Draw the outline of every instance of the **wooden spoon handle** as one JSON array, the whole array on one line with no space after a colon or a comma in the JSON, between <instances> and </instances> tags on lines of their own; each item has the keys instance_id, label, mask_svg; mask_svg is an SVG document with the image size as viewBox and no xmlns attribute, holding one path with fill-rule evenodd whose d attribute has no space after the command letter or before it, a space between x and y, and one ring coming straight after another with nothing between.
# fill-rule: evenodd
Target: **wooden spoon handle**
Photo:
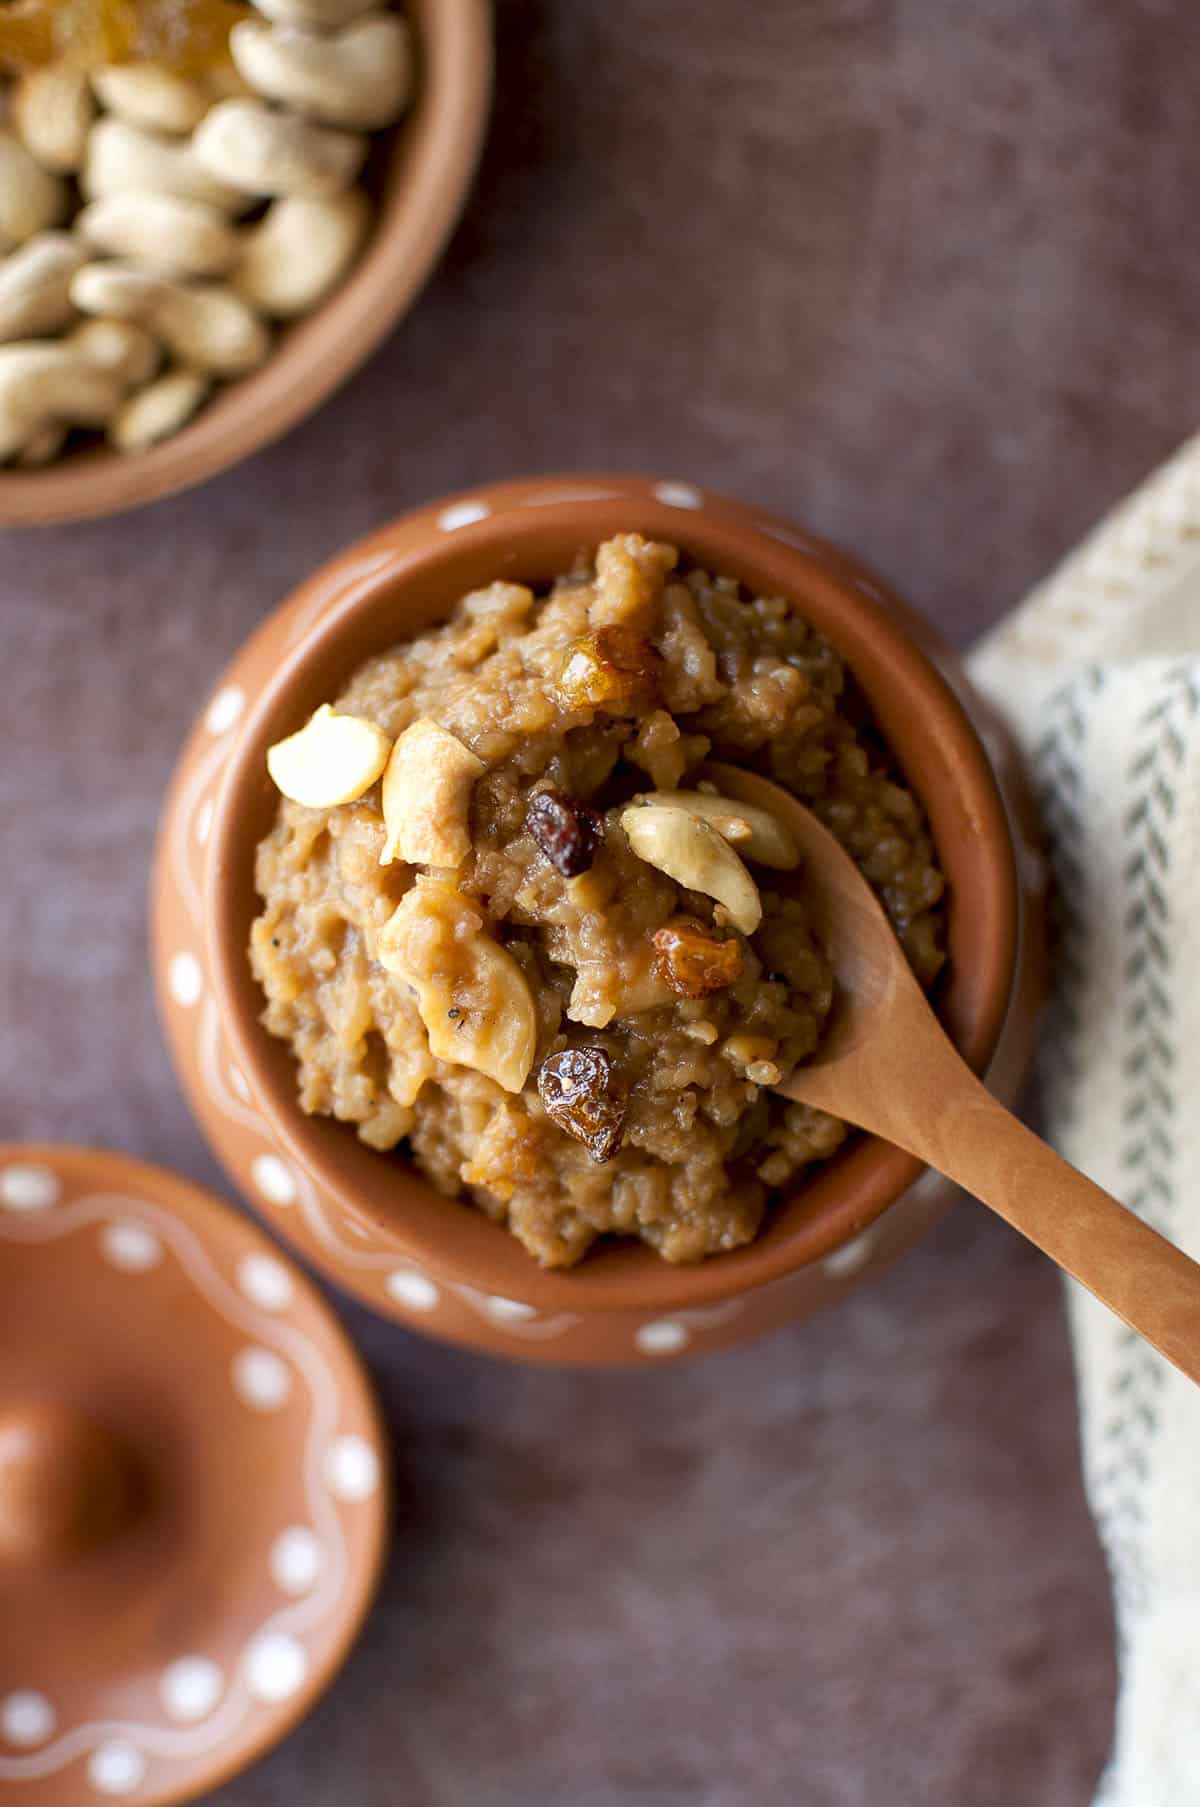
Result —
<instances>
[{"instance_id":1,"label":"wooden spoon handle","mask_svg":"<svg viewBox=\"0 0 1200 1807\"><path fill-rule=\"evenodd\" d=\"M1069 1164L971 1080L981 1097L961 1095L947 1102L947 1110L962 1110L969 1127L949 1160L941 1155L932 1163L998 1213L1072 1275L1192 1380L1200 1384L1200 1266L1108 1193Z\"/></svg>"},{"instance_id":2,"label":"wooden spoon handle","mask_svg":"<svg viewBox=\"0 0 1200 1807\"><path fill-rule=\"evenodd\" d=\"M889 1086L881 1072L871 1102L853 1113L855 1121L909 1151L972 1193L1045 1252L1195 1382L1200 1383L1200 1266L1101 1188L1076 1170L992 1097L938 1029L936 1042L922 1038L919 1065L921 1087L933 1087L941 1102L936 1113L905 1108L912 1093L893 1066ZM810 1103L821 1103L806 1084L808 1073L802 1068L795 1073ZM820 1083L821 1069L813 1068L812 1079Z\"/></svg>"}]
</instances>

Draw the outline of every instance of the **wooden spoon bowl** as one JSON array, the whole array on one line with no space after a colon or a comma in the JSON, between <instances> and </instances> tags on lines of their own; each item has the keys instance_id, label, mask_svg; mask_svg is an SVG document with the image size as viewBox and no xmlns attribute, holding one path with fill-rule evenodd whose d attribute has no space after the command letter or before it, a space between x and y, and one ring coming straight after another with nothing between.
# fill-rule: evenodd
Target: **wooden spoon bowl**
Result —
<instances>
[{"instance_id":1,"label":"wooden spoon bowl","mask_svg":"<svg viewBox=\"0 0 1200 1807\"><path fill-rule=\"evenodd\" d=\"M705 769L723 795L773 811L795 836L803 858L793 878L816 937L835 970L835 998L831 1019L816 1053L773 1088L783 1095L864 1128L918 1157L972 1193L1032 1241L1192 1379L1200 1382L1200 1266L1056 1154L995 1099L967 1066L936 1017L875 894L833 835L793 795L766 779L715 762Z\"/></svg>"}]
</instances>

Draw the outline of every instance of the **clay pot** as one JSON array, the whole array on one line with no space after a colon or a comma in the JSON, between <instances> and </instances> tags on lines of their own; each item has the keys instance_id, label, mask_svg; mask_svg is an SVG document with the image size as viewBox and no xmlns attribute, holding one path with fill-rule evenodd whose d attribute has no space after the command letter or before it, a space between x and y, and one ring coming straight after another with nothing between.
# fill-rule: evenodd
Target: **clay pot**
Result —
<instances>
[{"instance_id":1,"label":"clay pot","mask_svg":"<svg viewBox=\"0 0 1200 1807\"><path fill-rule=\"evenodd\" d=\"M379 209L369 242L349 277L317 311L283 331L270 357L259 369L224 387L182 432L143 453L124 455L94 443L39 471L0 470L0 525L41 525L115 514L197 485L279 437L329 397L389 334L423 287L459 216L479 157L488 113L492 73L490 0L406 0L419 50L419 86L416 101L399 126L373 152L367 175Z\"/></svg>"},{"instance_id":2,"label":"clay pot","mask_svg":"<svg viewBox=\"0 0 1200 1807\"><path fill-rule=\"evenodd\" d=\"M842 650L928 816L948 885L949 965L938 1008L965 1057L1010 1100L1030 1054L1042 979L1042 866L1013 751L938 637L857 563L785 522L674 481L568 476L499 484L416 511L341 554L274 613L229 667L186 746L165 809L154 884L154 956L164 1020L184 1087L205 1131L239 1188L311 1261L381 1312L438 1336L511 1356L568 1364L650 1363L735 1343L808 1314L870 1278L920 1235L946 1206L950 1189L892 1146L859 1135L774 1209L755 1243L697 1266L674 1269L632 1241L599 1248L573 1271L543 1271L511 1236L470 1205L445 1200L405 1161L367 1149L349 1127L299 1111L292 1055L259 1026L262 1001L245 956L254 913L253 854L277 807L264 752L337 691L364 658L444 617L459 596L497 576L540 584L566 568L578 550L629 528L677 543L689 560L740 579L756 593L783 593Z\"/></svg>"}]
</instances>

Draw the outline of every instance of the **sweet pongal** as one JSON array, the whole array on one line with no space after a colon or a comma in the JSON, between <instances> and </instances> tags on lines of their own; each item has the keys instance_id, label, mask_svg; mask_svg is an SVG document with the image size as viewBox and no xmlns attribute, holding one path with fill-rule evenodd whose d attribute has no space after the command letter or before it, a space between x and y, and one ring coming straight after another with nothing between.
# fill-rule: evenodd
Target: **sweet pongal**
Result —
<instances>
[{"instance_id":1,"label":"sweet pongal","mask_svg":"<svg viewBox=\"0 0 1200 1807\"><path fill-rule=\"evenodd\" d=\"M602 1235L638 1236L670 1262L693 1262L753 1239L776 1194L845 1139L843 1123L774 1095L771 1085L816 1048L832 1002L831 970L808 930L792 837L771 814L723 799L703 776L708 758L759 770L793 792L835 833L880 895L919 979L931 985L942 963L941 878L925 819L836 650L781 597L748 597L733 579L683 567L675 548L627 533L608 540L542 593L505 580L462 598L444 625L368 660L332 703L270 753L270 770L284 797L256 859L261 907L249 955L266 997L265 1026L294 1051L302 1109L351 1122L371 1147L408 1154L444 1194L471 1199L547 1266L570 1266Z\"/></svg>"}]
</instances>

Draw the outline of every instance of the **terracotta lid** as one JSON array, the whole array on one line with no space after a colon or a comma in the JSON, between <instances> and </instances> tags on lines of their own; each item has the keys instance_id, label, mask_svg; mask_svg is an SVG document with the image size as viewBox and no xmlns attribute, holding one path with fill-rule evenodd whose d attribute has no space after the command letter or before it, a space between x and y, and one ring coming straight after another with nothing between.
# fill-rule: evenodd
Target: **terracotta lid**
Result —
<instances>
[{"instance_id":1,"label":"terracotta lid","mask_svg":"<svg viewBox=\"0 0 1200 1807\"><path fill-rule=\"evenodd\" d=\"M115 1155L57 1147L0 1147L0 1807L96 1807L107 1800L169 1804L205 1793L264 1753L308 1711L345 1659L373 1596L385 1551L389 1499L382 1431L365 1375L338 1322L299 1271L246 1219L178 1176Z\"/></svg>"}]
</instances>

